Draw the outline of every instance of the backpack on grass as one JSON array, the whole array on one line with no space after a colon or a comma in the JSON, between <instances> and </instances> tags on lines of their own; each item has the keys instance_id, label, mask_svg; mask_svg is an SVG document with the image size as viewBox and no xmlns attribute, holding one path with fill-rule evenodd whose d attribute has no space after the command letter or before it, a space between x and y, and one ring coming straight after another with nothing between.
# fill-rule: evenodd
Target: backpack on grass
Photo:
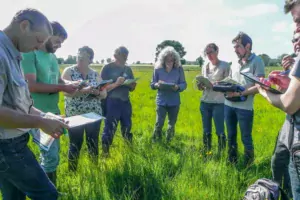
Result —
<instances>
[{"instance_id":1,"label":"backpack on grass","mask_svg":"<svg viewBox=\"0 0 300 200\"><path fill-rule=\"evenodd\" d=\"M273 181L268 179L262 178L263 179L258 179L255 183L249 186L244 195L243 200L280 200L280 196L281 196L281 200L287 200L289 199L285 193L282 189L277 183Z\"/></svg>"}]
</instances>

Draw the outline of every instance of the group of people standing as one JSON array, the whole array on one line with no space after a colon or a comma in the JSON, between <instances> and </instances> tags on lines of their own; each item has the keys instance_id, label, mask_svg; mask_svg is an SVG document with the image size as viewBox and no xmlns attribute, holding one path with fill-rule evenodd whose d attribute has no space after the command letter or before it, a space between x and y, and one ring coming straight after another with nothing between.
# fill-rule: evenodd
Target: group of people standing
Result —
<instances>
[{"instance_id":1,"label":"group of people standing","mask_svg":"<svg viewBox=\"0 0 300 200\"><path fill-rule=\"evenodd\" d=\"M130 67L125 66L129 52L127 48L123 46L117 48L114 53L115 61L104 66L99 74L90 67L95 54L89 46L79 47L76 65L68 67L60 74L58 63L54 54L68 36L62 25L57 22L49 22L46 16L34 9L25 9L16 13L8 27L0 32L0 103L0 189L4 200L23 199L27 196L32 199L58 199L58 193L56 187L56 171L59 164L60 135L64 128L68 129L70 141L68 156L70 171L76 171L85 132L89 155L93 161L97 162L99 153L98 146L101 121L71 129L61 118L58 104L60 91L64 93L66 117L95 112L106 117L102 139L102 150L104 154L108 155L119 121L121 125L121 131L124 138L131 144L133 137L131 126L132 109L129 93L134 91L136 87L135 81L127 86L123 84L126 79L134 79L134 75ZM295 60L288 56L283 59L283 64L286 69L293 65L289 78L290 83L282 95L274 94L246 79L240 72L247 72L259 77L265 77L264 64L261 58L252 52L252 40L247 34L240 32L232 41L239 61L231 66L218 58L219 49L216 44L210 43L205 47L204 54L208 57L209 63L202 68L202 75L214 83L229 77L243 86L244 91L222 93L213 91L202 84L198 84L198 89L203 91L200 106L203 128L203 143L206 151L210 151L212 144L212 119L214 120L218 139L218 149L220 153L228 145L228 160L232 163L236 163L238 158L237 133L238 123L240 128L242 141L244 146L244 160L246 166L254 162L254 149L252 137L254 95L259 93L275 106L287 113L287 118L280 132L272 161L273 178L281 184L282 178L289 181L294 199L300 199L300 154L298 150L300 128L299 102L300 78L299 59ZM175 133L175 127L180 107L180 93L187 88L184 71L180 63L180 56L173 47L166 47L160 53L156 62L150 87L157 91L156 102L156 121L153 133L153 141L162 140L162 129L167 115L168 117L168 128L166 132L166 138L169 143ZM40 148L41 161L40 165L27 145L32 129L39 129L56 138L50 149L46 151ZM286 1L285 8L286 13L291 12L295 23L300 27L300 0ZM293 41L296 54L300 49L300 29L296 29ZM96 87L100 81L113 79L113 83L101 90ZM172 89L163 89L164 83L172 83ZM50 118L45 117L48 112L55 114L57 118ZM234 100L240 97L244 97L242 101ZM280 85L281 79L277 79L276 84ZM227 129L227 138L225 132L224 123ZM86 81L86 85L82 86L82 81ZM278 168L286 169L279 172Z\"/></svg>"}]
</instances>

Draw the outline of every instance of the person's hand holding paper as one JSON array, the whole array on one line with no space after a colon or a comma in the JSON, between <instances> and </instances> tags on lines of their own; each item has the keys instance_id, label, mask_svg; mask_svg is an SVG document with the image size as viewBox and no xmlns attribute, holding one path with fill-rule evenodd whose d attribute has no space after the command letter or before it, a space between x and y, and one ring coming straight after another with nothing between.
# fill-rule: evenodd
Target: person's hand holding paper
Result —
<instances>
[{"instance_id":1,"label":"person's hand holding paper","mask_svg":"<svg viewBox=\"0 0 300 200\"><path fill-rule=\"evenodd\" d=\"M51 113L46 113L46 115L40 121L40 129L47 134L48 134L55 138L59 138L60 136L64 131L64 129L69 129L68 122L65 122L65 120L59 116L55 115Z\"/></svg>"}]
</instances>

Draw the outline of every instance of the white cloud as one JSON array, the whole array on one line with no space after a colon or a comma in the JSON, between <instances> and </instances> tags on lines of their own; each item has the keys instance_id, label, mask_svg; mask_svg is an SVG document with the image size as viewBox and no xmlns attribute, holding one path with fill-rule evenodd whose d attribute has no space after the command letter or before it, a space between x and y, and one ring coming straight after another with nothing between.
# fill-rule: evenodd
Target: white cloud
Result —
<instances>
[{"instance_id":1,"label":"white cloud","mask_svg":"<svg viewBox=\"0 0 300 200\"><path fill-rule=\"evenodd\" d=\"M281 36L275 35L277 36L273 36L273 40L276 41L281 41L283 38Z\"/></svg>"},{"instance_id":2,"label":"white cloud","mask_svg":"<svg viewBox=\"0 0 300 200\"><path fill-rule=\"evenodd\" d=\"M258 4L247 6L246 6L243 8L236 11L233 11L233 13L235 16L244 17L254 17L278 12L279 10L278 6L275 4L271 4L261 3L263 4Z\"/></svg>"},{"instance_id":3,"label":"white cloud","mask_svg":"<svg viewBox=\"0 0 300 200\"><path fill-rule=\"evenodd\" d=\"M273 32L277 32L281 33L279 32L283 33L286 32L290 32L291 27L289 27L289 25L287 21L280 21L278 22L277 22L273 25L272 30Z\"/></svg>"}]
</instances>

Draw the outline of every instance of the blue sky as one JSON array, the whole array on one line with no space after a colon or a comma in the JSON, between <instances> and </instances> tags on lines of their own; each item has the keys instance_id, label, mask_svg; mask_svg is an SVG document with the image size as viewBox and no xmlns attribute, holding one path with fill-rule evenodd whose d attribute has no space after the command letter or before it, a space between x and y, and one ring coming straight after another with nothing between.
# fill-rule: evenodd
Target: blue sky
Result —
<instances>
[{"instance_id":1,"label":"blue sky","mask_svg":"<svg viewBox=\"0 0 300 200\"><path fill-rule=\"evenodd\" d=\"M59 21L68 31L69 37L57 53L58 57L66 57L70 55L75 55L79 47L87 45L93 48L95 52L95 59L99 61L103 58L112 57L113 50L120 45L126 45L130 52L129 63L138 61L153 62L157 44L167 39L177 40L181 42L187 51L186 60L195 60L203 51L204 46L208 43L214 42L220 47L220 58L227 61L233 61L236 57L233 51L231 40L240 30L249 34L253 40L253 51L258 54L266 53L272 57L276 57L283 53L293 53L291 42L293 27L292 16L283 14L283 0L158 0L145 1L141 0L104 0L34 0L10 0L1 5L0 27L7 26L15 12L26 7L32 7L40 10L51 20Z\"/></svg>"}]
</instances>

